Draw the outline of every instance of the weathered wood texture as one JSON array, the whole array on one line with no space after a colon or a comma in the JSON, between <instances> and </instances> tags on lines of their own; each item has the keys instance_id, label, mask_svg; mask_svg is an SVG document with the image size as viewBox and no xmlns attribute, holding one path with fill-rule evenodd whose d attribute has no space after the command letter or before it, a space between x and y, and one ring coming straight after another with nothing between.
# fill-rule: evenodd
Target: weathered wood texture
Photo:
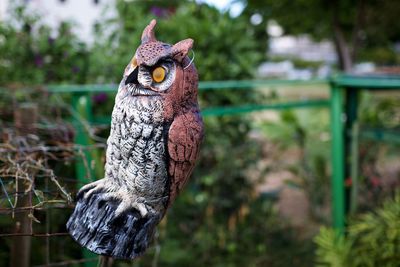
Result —
<instances>
[{"instance_id":1,"label":"weathered wood texture","mask_svg":"<svg viewBox=\"0 0 400 267\"><path fill-rule=\"evenodd\" d=\"M120 202L116 200L107 201L101 200L101 193L91 195L87 200L81 196L77 201L76 207L67 224L67 229L74 240L94 253L121 259L133 259L143 254L153 239L155 228L160 219L159 216L148 214L143 219L136 210L132 209L115 218L115 212Z\"/></svg>"},{"instance_id":2,"label":"weathered wood texture","mask_svg":"<svg viewBox=\"0 0 400 267\"><path fill-rule=\"evenodd\" d=\"M16 213L15 216L15 234L26 234L26 236L14 236L13 238L10 259L10 266L12 267L16 266L21 267L30 267L31 251L31 229L32 219L28 217L30 210L23 210ZM29 194L25 194L24 191L27 190L27 186L21 179L17 184L17 190L22 195L18 197L16 208L25 208L31 206L31 197Z\"/></svg>"},{"instance_id":3,"label":"weathered wood texture","mask_svg":"<svg viewBox=\"0 0 400 267\"><path fill-rule=\"evenodd\" d=\"M15 234L26 234L26 236L14 236L12 242L10 261L10 266L26 267L30 266L31 250L31 238L30 234L32 234L32 220L28 215L33 211L29 210L23 210L15 214ZM35 125L38 119L38 106L33 103L26 103L17 107L14 112L14 121L17 132L17 138L23 138L30 134L35 134ZM31 169L29 170L31 182L29 183L25 180L17 176L16 188L16 192L18 192L18 196L16 204L16 208L26 208L32 206L32 195L30 188L34 180L34 177L36 170ZM28 142L25 143L28 145L35 145ZM35 158L35 155L31 155L32 158ZM29 194L25 192L29 190Z\"/></svg>"}]
</instances>

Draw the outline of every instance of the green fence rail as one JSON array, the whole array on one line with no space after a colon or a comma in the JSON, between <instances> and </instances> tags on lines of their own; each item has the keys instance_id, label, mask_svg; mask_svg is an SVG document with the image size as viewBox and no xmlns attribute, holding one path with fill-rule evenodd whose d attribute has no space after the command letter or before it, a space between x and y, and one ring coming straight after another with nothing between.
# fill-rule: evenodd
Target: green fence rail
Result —
<instances>
[{"instance_id":1,"label":"green fence rail","mask_svg":"<svg viewBox=\"0 0 400 267\"><path fill-rule=\"evenodd\" d=\"M208 81L200 82L198 87L200 91L212 90L235 89L263 88L280 87L288 87L290 86L295 87L307 85L327 85L328 80L322 79L317 79L313 80L241 80L237 81L233 80L223 81ZM58 93L83 93L106 92L117 92L118 84L85 85L73 85L69 84L67 85L49 85L46 87L49 92Z\"/></svg>"},{"instance_id":2,"label":"green fence rail","mask_svg":"<svg viewBox=\"0 0 400 267\"><path fill-rule=\"evenodd\" d=\"M380 141L400 143L400 135L380 129L370 129L365 131L353 131L358 122L358 96L361 90L400 90L400 76L358 76L340 75L328 80L313 80L309 81L297 80L256 80L199 82L199 91L220 90L252 90L275 89L301 86L303 91L308 89L304 86L323 86L330 89L330 96L324 99L310 99L276 103L252 104L237 106L210 107L201 111L204 116L225 116L265 110L280 110L296 108L326 108L330 109L331 119L332 157L331 161L332 171L332 223L339 233L344 232L346 214L349 206L354 206L354 202L350 205L344 185L344 178L357 173L358 153L354 152L357 145L353 141L358 142L359 137ZM72 106L80 115L83 119L91 123L109 123L111 117L96 117L91 115L91 94L101 92L116 93L119 85L110 84L106 85L50 85L46 87L50 93L63 94L72 94ZM90 138L82 131L78 131L75 142L81 145L90 145ZM86 183L84 166L77 164L76 171L80 183ZM93 154L87 153L85 155L87 162L92 162ZM353 139L354 132L358 135Z\"/></svg>"}]
</instances>

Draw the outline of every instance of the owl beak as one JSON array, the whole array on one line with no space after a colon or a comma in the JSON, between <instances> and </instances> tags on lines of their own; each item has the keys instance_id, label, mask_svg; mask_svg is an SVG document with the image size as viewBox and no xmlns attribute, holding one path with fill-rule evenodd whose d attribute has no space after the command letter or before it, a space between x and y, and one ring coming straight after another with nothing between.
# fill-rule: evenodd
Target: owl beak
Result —
<instances>
[{"instance_id":1,"label":"owl beak","mask_svg":"<svg viewBox=\"0 0 400 267\"><path fill-rule=\"evenodd\" d=\"M138 82L138 67L137 67L132 71L131 72L127 77L125 81L125 85L132 84L136 84L137 86Z\"/></svg>"}]
</instances>

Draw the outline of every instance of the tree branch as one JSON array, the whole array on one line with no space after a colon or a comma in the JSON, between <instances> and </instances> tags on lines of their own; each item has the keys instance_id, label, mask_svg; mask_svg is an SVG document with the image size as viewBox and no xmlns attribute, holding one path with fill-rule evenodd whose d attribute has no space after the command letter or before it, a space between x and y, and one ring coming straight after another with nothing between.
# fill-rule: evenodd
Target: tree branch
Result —
<instances>
[{"instance_id":1,"label":"tree branch","mask_svg":"<svg viewBox=\"0 0 400 267\"><path fill-rule=\"evenodd\" d=\"M342 28L340 24L339 15L339 4L337 0L335 1L331 1L332 17L332 25L334 36L334 41L339 60L340 69L347 72L351 70L353 64L349 46L344 35Z\"/></svg>"}]
</instances>

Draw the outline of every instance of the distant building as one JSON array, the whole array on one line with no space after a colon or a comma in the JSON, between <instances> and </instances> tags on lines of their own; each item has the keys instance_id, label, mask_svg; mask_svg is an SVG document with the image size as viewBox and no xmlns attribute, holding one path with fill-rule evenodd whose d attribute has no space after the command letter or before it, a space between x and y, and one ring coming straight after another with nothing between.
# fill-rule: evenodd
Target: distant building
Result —
<instances>
[{"instance_id":1,"label":"distant building","mask_svg":"<svg viewBox=\"0 0 400 267\"><path fill-rule=\"evenodd\" d=\"M319 42L313 41L310 36L306 35L292 36L283 36L283 29L276 21L270 20L267 24L267 32L269 36L268 50L267 53L272 61L262 63L258 69L258 76L264 78L274 78L297 79L301 79L305 80L313 78L313 77L322 78L328 77L332 71L332 65L337 62L337 57L335 48L331 41L324 40ZM292 61L296 59L311 62L321 62L320 67L296 68ZM280 62L276 62L277 58L282 60Z\"/></svg>"},{"instance_id":2,"label":"distant building","mask_svg":"<svg viewBox=\"0 0 400 267\"><path fill-rule=\"evenodd\" d=\"M327 78L331 73L333 64L337 63L337 56L335 48L332 42L325 40L318 42L312 40L310 36L306 35L292 36L286 36L282 35L284 31L282 27L274 20L269 20L267 23L267 33L269 36L267 55L273 60L261 64L258 69L258 76L264 78L304 79L305 80L310 79L314 77L319 78ZM322 62L319 67L296 68L293 62L295 60L301 60L311 62ZM276 62L276 60L281 60L280 62Z\"/></svg>"},{"instance_id":3,"label":"distant building","mask_svg":"<svg viewBox=\"0 0 400 267\"><path fill-rule=\"evenodd\" d=\"M337 62L337 58L336 53L334 46L331 41L326 41L316 42L312 40L309 36L305 35L298 36L291 36L271 37L269 43L269 47L268 56L275 56L293 58L301 59L307 61L319 61L329 63L333 63Z\"/></svg>"},{"instance_id":4,"label":"distant building","mask_svg":"<svg viewBox=\"0 0 400 267\"><path fill-rule=\"evenodd\" d=\"M0 22L5 20L6 15L7 11L8 4L8 0L0 0Z\"/></svg>"},{"instance_id":5,"label":"distant building","mask_svg":"<svg viewBox=\"0 0 400 267\"><path fill-rule=\"evenodd\" d=\"M39 14L42 18L42 22L55 29L64 21L70 21L75 23L75 27L73 27L73 31L80 36L82 40L90 43L93 41L94 37L92 33L94 24L100 19L103 19L115 15L115 11L114 6L115 0L25 0L28 9L35 13ZM0 20L6 20L11 1L7 0L0 0Z\"/></svg>"},{"instance_id":6,"label":"distant building","mask_svg":"<svg viewBox=\"0 0 400 267\"><path fill-rule=\"evenodd\" d=\"M309 80L315 76L319 78L324 78L330 74L330 69L328 65L324 65L316 71L309 69L295 69L293 62L289 60L278 62L265 62L261 64L258 68L258 76L264 78L280 78L300 80ZM323 67L328 68L327 72L322 73L321 71L325 71L321 68Z\"/></svg>"}]
</instances>

